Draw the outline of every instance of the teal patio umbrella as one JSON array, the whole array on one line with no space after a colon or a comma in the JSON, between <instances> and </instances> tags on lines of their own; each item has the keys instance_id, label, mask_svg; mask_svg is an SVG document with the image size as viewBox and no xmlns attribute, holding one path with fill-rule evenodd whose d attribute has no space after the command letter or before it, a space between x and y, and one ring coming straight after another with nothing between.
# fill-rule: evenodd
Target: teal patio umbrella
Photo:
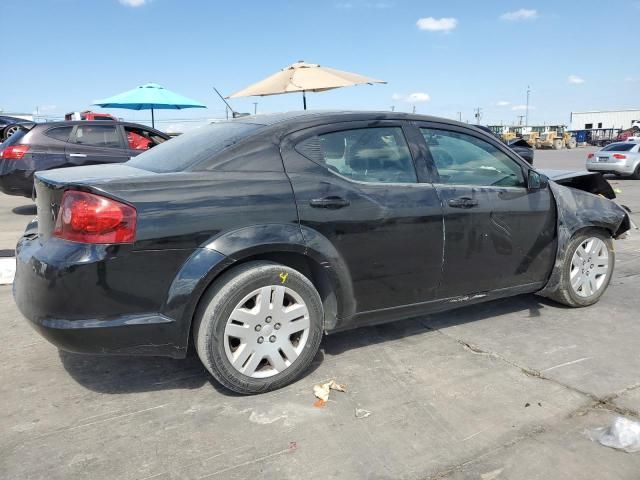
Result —
<instances>
[{"instance_id":1,"label":"teal patio umbrella","mask_svg":"<svg viewBox=\"0 0 640 480\"><path fill-rule=\"evenodd\" d=\"M151 110L152 125L155 129L154 110L163 109L178 110L190 108L207 108L205 105L166 89L160 85L153 83L149 83L108 98L96 101L92 104L105 108L118 108L136 110Z\"/></svg>"}]
</instances>

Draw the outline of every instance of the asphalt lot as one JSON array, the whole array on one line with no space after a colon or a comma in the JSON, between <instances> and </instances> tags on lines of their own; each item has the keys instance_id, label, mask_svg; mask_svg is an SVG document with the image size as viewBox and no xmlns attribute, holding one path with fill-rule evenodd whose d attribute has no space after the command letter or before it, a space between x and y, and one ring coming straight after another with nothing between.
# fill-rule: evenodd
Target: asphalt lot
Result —
<instances>
[{"instance_id":1,"label":"asphalt lot","mask_svg":"<svg viewBox=\"0 0 640 480\"><path fill-rule=\"evenodd\" d=\"M60 352L37 335L24 321L13 304L10 287L0 285L0 313L5 359L1 364L0 479L138 479L267 478L546 479L637 479L640 475L640 454L630 454L600 446L585 435L587 429L608 425L619 412L637 420L640 409L640 337L638 281L640 274L640 232L616 243L616 270L608 292L596 306L571 310L531 294L407 321L354 331L327 337L309 375L285 389L253 397L232 396L213 383L196 358L179 361L169 359L84 356ZM0 195L0 251L6 255L35 211L30 200ZM580 169L589 149L536 152L536 164L543 168ZM640 213L640 181L611 179L622 203ZM330 379L347 384L347 393L334 392L325 408L314 408L313 385ZM355 407L372 412L367 418L355 418Z\"/></svg>"}]
</instances>

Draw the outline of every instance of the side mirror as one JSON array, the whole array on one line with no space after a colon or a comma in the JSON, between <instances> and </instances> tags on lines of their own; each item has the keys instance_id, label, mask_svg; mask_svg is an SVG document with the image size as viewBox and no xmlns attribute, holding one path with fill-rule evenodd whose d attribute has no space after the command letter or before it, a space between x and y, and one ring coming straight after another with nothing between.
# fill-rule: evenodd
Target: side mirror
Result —
<instances>
[{"instance_id":1,"label":"side mirror","mask_svg":"<svg viewBox=\"0 0 640 480\"><path fill-rule=\"evenodd\" d=\"M538 190L543 189L548 187L549 178L544 175L534 170L529 170L528 174L527 185L528 190Z\"/></svg>"}]
</instances>

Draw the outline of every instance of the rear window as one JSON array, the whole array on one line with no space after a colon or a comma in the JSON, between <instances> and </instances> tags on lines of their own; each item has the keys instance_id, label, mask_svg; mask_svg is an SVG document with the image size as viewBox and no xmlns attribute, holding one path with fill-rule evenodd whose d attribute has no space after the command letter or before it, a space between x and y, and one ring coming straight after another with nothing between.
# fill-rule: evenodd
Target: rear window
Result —
<instances>
[{"instance_id":1,"label":"rear window","mask_svg":"<svg viewBox=\"0 0 640 480\"><path fill-rule=\"evenodd\" d=\"M616 144L611 144L607 146L602 149L604 151L616 151L620 152L625 151L629 151L635 147L637 145L634 143L614 143Z\"/></svg>"},{"instance_id":2,"label":"rear window","mask_svg":"<svg viewBox=\"0 0 640 480\"><path fill-rule=\"evenodd\" d=\"M61 140L62 141L67 142L71 133L73 126L66 126L64 127L58 127L52 128L43 133L46 135L57 140Z\"/></svg>"},{"instance_id":3,"label":"rear window","mask_svg":"<svg viewBox=\"0 0 640 480\"><path fill-rule=\"evenodd\" d=\"M159 173L182 171L210 159L216 154L260 129L263 125L250 124L231 121L211 124L179 136L154 147L126 163L131 166Z\"/></svg>"}]
</instances>

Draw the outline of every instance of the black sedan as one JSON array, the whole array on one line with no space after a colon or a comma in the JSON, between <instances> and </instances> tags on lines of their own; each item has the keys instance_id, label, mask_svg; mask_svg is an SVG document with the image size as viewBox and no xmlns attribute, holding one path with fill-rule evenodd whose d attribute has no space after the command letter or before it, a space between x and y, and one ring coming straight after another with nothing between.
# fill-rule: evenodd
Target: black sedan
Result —
<instances>
[{"instance_id":1,"label":"black sedan","mask_svg":"<svg viewBox=\"0 0 640 480\"><path fill-rule=\"evenodd\" d=\"M223 385L238 393L258 393L281 387L300 377L317 353L322 335L365 325L391 321L525 293L538 293L575 308L595 304L609 284L614 266L613 240L630 228L627 213L611 200L550 181L491 135L464 124L438 118L392 113L313 113L307 112L242 118L204 127L165 143L124 164L72 168L36 173L38 219L30 224L18 245L14 296L21 311L41 334L62 349L86 353L185 356L191 343L209 372Z\"/></svg>"},{"instance_id":2,"label":"black sedan","mask_svg":"<svg viewBox=\"0 0 640 480\"><path fill-rule=\"evenodd\" d=\"M168 135L151 128L136 124L116 121L77 121L75 122L58 122L23 125L0 146L0 190L6 194L23 196L31 198L33 194L33 177L35 172L55 168L106 163L122 163L170 138Z\"/></svg>"}]
</instances>

